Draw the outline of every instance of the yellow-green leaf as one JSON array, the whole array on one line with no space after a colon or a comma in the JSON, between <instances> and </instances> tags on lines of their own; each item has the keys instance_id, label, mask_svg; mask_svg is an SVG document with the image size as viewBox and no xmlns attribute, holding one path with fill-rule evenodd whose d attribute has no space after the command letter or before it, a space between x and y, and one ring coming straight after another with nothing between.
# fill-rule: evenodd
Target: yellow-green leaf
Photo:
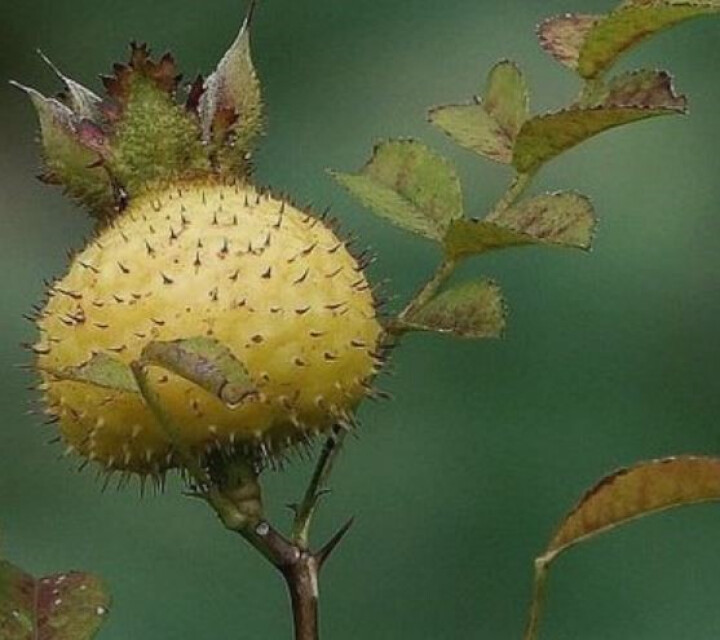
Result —
<instances>
[{"instance_id":1,"label":"yellow-green leaf","mask_svg":"<svg viewBox=\"0 0 720 640\"><path fill-rule=\"evenodd\" d=\"M422 307L407 315L402 321L405 326L412 329L446 333L465 338L496 338L501 336L505 327L506 307L499 287L489 279L480 281L465 283L441 292Z\"/></svg>"},{"instance_id":2,"label":"yellow-green leaf","mask_svg":"<svg viewBox=\"0 0 720 640\"><path fill-rule=\"evenodd\" d=\"M246 400L257 395L257 390L244 366L225 345L212 338L202 336L165 342L157 341L149 343L142 351L140 363L144 365L150 364L159 366L196 384L217 397L231 408L237 407Z\"/></svg>"},{"instance_id":3,"label":"yellow-green leaf","mask_svg":"<svg viewBox=\"0 0 720 640\"><path fill-rule=\"evenodd\" d=\"M123 392L139 392L135 379L129 366L113 357L103 353L94 354L88 361L78 366L57 370L47 370L51 375L59 380L87 383L97 386Z\"/></svg>"},{"instance_id":4,"label":"yellow-green leaf","mask_svg":"<svg viewBox=\"0 0 720 640\"><path fill-rule=\"evenodd\" d=\"M6 561L0 561L0 637L4 640L92 640L109 612L110 599L99 579L89 574L74 572L53 575L37 579Z\"/></svg>"},{"instance_id":5,"label":"yellow-green leaf","mask_svg":"<svg viewBox=\"0 0 720 640\"><path fill-rule=\"evenodd\" d=\"M623 52L657 32L693 18L720 12L720 2L714 0L634 0L623 5L606 16L589 30L581 48L577 66L579 74L586 78L594 78L610 67Z\"/></svg>"},{"instance_id":6,"label":"yellow-green leaf","mask_svg":"<svg viewBox=\"0 0 720 640\"><path fill-rule=\"evenodd\" d=\"M394 140L381 143L376 146L372 157L358 174L348 174L333 172L333 176L352 194L377 214L398 226L432 239L441 240L452 220L459 218L463 211L461 187L452 164L420 143L410 140Z\"/></svg>"},{"instance_id":7,"label":"yellow-green leaf","mask_svg":"<svg viewBox=\"0 0 720 640\"><path fill-rule=\"evenodd\" d=\"M510 61L501 61L494 66L488 77L484 100L477 98L471 104L439 106L430 110L428 119L462 146L500 163L509 164L512 159L512 147L520 128L529 115L529 104L528 89L521 71L516 64Z\"/></svg>"}]
</instances>

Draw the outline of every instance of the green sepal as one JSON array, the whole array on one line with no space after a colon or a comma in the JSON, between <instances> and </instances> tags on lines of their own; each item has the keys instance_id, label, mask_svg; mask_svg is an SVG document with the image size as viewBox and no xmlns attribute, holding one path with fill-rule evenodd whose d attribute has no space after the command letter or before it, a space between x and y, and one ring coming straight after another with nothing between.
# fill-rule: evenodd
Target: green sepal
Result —
<instances>
[{"instance_id":1,"label":"green sepal","mask_svg":"<svg viewBox=\"0 0 720 640\"><path fill-rule=\"evenodd\" d=\"M215 165L219 168L232 173L245 174L249 173L249 157L257 137L262 132L264 123L261 87L252 59L250 44L250 26L255 4L251 2L249 10L238 35L219 63L216 69L207 79L198 106L203 141L207 144Z\"/></svg>"},{"instance_id":2,"label":"green sepal","mask_svg":"<svg viewBox=\"0 0 720 640\"><path fill-rule=\"evenodd\" d=\"M76 572L52 575L37 579L6 561L0 560L0 637L4 640L92 640L106 618L110 604L110 598L100 580L91 574Z\"/></svg>"},{"instance_id":3,"label":"green sepal","mask_svg":"<svg viewBox=\"0 0 720 640\"><path fill-rule=\"evenodd\" d=\"M109 175L100 165L102 158L108 154L107 139L103 131L89 120L74 113L69 106L57 99L46 97L36 90L13 81L11 84L26 93L34 105L39 120L44 168L40 179L49 183L62 185L68 195L86 205L96 217L106 217L112 211L115 202L113 188Z\"/></svg>"},{"instance_id":4,"label":"green sepal","mask_svg":"<svg viewBox=\"0 0 720 640\"><path fill-rule=\"evenodd\" d=\"M412 311L401 319L401 324L408 329L445 333L465 338L497 338L502 335L506 322L506 306L499 287L490 280L485 279L478 281L465 283L448 289L438 294L422 307Z\"/></svg>"},{"instance_id":5,"label":"green sepal","mask_svg":"<svg viewBox=\"0 0 720 640\"><path fill-rule=\"evenodd\" d=\"M333 176L353 195L374 212L399 227L437 241L441 241L452 221L462 216L463 210L461 186L454 168L451 163L415 140L390 140L376 145L372 157L358 174L332 172Z\"/></svg>"}]
</instances>

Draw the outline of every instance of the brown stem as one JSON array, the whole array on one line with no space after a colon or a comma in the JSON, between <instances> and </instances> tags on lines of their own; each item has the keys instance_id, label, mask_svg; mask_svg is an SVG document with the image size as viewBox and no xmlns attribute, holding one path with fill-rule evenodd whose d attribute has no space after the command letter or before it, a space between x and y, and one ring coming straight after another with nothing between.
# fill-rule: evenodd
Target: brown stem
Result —
<instances>
[{"instance_id":1,"label":"brown stem","mask_svg":"<svg viewBox=\"0 0 720 640\"><path fill-rule=\"evenodd\" d=\"M291 600L294 624L294 634L295 640L319 640L318 603L318 582L320 566L315 556L308 552L303 552L295 563L282 570L287 585Z\"/></svg>"}]
</instances>

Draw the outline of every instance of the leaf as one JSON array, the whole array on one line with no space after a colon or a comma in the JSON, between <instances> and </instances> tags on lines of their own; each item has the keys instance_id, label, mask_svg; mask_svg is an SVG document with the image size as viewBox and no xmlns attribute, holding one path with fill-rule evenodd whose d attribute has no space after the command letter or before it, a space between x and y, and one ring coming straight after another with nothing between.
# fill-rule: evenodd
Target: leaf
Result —
<instances>
[{"instance_id":1,"label":"leaf","mask_svg":"<svg viewBox=\"0 0 720 640\"><path fill-rule=\"evenodd\" d=\"M372 158L358 174L331 173L335 178L352 194L377 214L402 228L435 240L441 240L452 220L459 218L463 211L461 187L452 164L420 143L412 140L391 140L376 145Z\"/></svg>"},{"instance_id":2,"label":"leaf","mask_svg":"<svg viewBox=\"0 0 720 640\"><path fill-rule=\"evenodd\" d=\"M716 0L625 0L617 9L606 15L568 14L547 19L537 28L541 46L561 63L576 70L586 79L596 78L612 66L620 55L631 47L658 32L687 20L720 11L720 2Z\"/></svg>"},{"instance_id":3,"label":"leaf","mask_svg":"<svg viewBox=\"0 0 720 640\"><path fill-rule=\"evenodd\" d=\"M489 279L463 284L440 293L425 305L402 319L404 325L413 329L449 333L465 338L496 338L501 336L505 327L506 307L499 287Z\"/></svg>"},{"instance_id":4,"label":"leaf","mask_svg":"<svg viewBox=\"0 0 720 640\"><path fill-rule=\"evenodd\" d=\"M669 508L708 501L720 500L720 458L683 456L641 463L615 472L604 478L585 494L578 504L564 520L551 541L543 557L547 562L574 544L636 518Z\"/></svg>"},{"instance_id":5,"label":"leaf","mask_svg":"<svg viewBox=\"0 0 720 640\"><path fill-rule=\"evenodd\" d=\"M663 106L642 107L638 106L597 106L590 108L573 108L532 118L523 125L515 145L513 156L513 164L520 173L531 173L537 170L541 165L563 152L600 133L622 125L659 116L676 114L684 112L673 103Z\"/></svg>"},{"instance_id":6,"label":"leaf","mask_svg":"<svg viewBox=\"0 0 720 640\"><path fill-rule=\"evenodd\" d=\"M262 111L261 88L252 60L250 46L250 28L255 4L253 0L250 4L246 17L236 38L219 63L216 69L205 81L204 90L199 101L199 112L204 141L223 144L229 141L232 145L232 151L238 162L245 162L245 156L250 150L254 139L262 129Z\"/></svg>"},{"instance_id":7,"label":"leaf","mask_svg":"<svg viewBox=\"0 0 720 640\"><path fill-rule=\"evenodd\" d=\"M591 245L595 226L595 219L591 202L586 196L573 192L558 192L540 195L526 200L493 216L489 216L485 219L498 225L522 233L534 239L537 243L557 245L585 249L589 249Z\"/></svg>"},{"instance_id":8,"label":"leaf","mask_svg":"<svg viewBox=\"0 0 720 640\"><path fill-rule=\"evenodd\" d=\"M535 640L538 634L548 571L551 563L558 555L574 545L637 518L671 508L711 501L720 501L720 458L687 456L681 456L640 463L628 468L614 472L601 480L583 496L577 505L565 518L544 552L535 562L535 576L532 599L525 636L525 640Z\"/></svg>"},{"instance_id":9,"label":"leaf","mask_svg":"<svg viewBox=\"0 0 720 640\"><path fill-rule=\"evenodd\" d=\"M571 192L560 192L537 196L524 201L515 206L481 220L466 219L453 222L445 239L446 250L450 256L457 258L490 250L517 246L541 244L586 249L591 245L595 223L592 205L587 197Z\"/></svg>"},{"instance_id":10,"label":"leaf","mask_svg":"<svg viewBox=\"0 0 720 640\"><path fill-rule=\"evenodd\" d=\"M0 637L4 640L92 640L104 621L109 609L110 599L99 579L91 574L72 572L48 576L38 580L6 561L0 561Z\"/></svg>"},{"instance_id":11,"label":"leaf","mask_svg":"<svg viewBox=\"0 0 720 640\"><path fill-rule=\"evenodd\" d=\"M244 366L226 346L214 339L204 336L165 342L157 341L149 343L143 350L140 358L141 363L159 366L196 384L217 397L231 408L235 408L249 398L257 395L257 391Z\"/></svg>"},{"instance_id":12,"label":"leaf","mask_svg":"<svg viewBox=\"0 0 720 640\"><path fill-rule=\"evenodd\" d=\"M611 79L607 87L601 102L604 106L615 107L634 106L642 108L670 108L684 112L687 108L687 98L683 95L677 95L674 88L672 76L667 71L647 70L639 70L625 73Z\"/></svg>"},{"instance_id":13,"label":"leaf","mask_svg":"<svg viewBox=\"0 0 720 640\"><path fill-rule=\"evenodd\" d=\"M93 92L74 80L64 75L58 68L42 51L38 50L38 53L44 62L49 66L62 82L66 88L68 105L76 116L93 120L98 120L100 116L99 107L102 99Z\"/></svg>"},{"instance_id":14,"label":"leaf","mask_svg":"<svg viewBox=\"0 0 720 640\"><path fill-rule=\"evenodd\" d=\"M572 69L577 69L580 52L587 35L598 22L604 18L600 15L574 14L567 14L546 19L539 25L537 31L541 46L546 51L562 64Z\"/></svg>"},{"instance_id":15,"label":"leaf","mask_svg":"<svg viewBox=\"0 0 720 640\"><path fill-rule=\"evenodd\" d=\"M578 71L584 78L594 78L609 68L622 53L641 41L658 32L687 20L720 11L720 3L716 0L699 1L695 0L680 1L676 0L642 0L626 3L597 23L588 33L581 50L578 62Z\"/></svg>"},{"instance_id":16,"label":"leaf","mask_svg":"<svg viewBox=\"0 0 720 640\"><path fill-rule=\"evenodd\" d=\"M129 366L121 361L103 353L97 353L86 362L76 367L71 367L60 370L48 370L49 373L59 380L88 383L97 386L119 391L137 393L139 392L135 379Z\"/></svg>"},{"instance_id":17,"label":"leaf","mask_svg":"<svg viewBox=\"0 0 720 640\"><path fill-rule=\"evenodd\" d=\"M430 110L429 120L444 131L460 145L500 163L509 164L512 159L512 150L514 141L523 123L529 116L529 102L528 91L522 72L512 61L501 61L493 67L488 77L484 102L477 98L474 104L441 106Z\"/></svg>"}]
</instances>

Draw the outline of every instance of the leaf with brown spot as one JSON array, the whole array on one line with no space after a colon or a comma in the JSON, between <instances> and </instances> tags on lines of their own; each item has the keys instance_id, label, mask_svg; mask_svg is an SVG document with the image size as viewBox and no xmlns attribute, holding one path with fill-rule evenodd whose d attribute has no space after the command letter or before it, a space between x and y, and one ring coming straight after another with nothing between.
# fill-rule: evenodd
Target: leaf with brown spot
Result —
<instances>
[{"instance_id":1,"label":"leaf with brown spot","mask_svg":"<svg viewBox=\"0 0 720 640\"><path fill-rule=\"evenodd\" d=\"M402 324L409 329L446 333L465 338L496 338L501 336L505 327L506 307L499 287L489 279L465 283L441 292L422 307L413 311L401 319Z\"/></svg>"},{"instance_id":2,"label":"leaf with brown spot","mask_svg":"<svg viewBox=\"0 0 720 640\"><path fill-rule=\"evenodd\" d=\"M63 74L59 69L42 51L38 50L38 53L42 59L53 71L62 82L65 87L66 93L64 97L66 103L77 117L82 118L87 118L91 120L96 120L100 117L99 106L102 99L93 92L79 83Z\"/></svg>"},{"instance_id":3,"label":"leaf with brown spot","mask_svg":"<svg viewBox=\"0 0 720 640\"><path fill-rule=\"evenodd\" d=\"M453 221L445 238L445 245L448 255L456 258L496 249L532 245L544 245L588 249L591 245L595 223L592 205L587 197L571 192L560 192L540 195L521 202L515 206L490 215L482 220L466 219Z\"/></svg>"},{"instance_id":4,"label":"leaf with brown spot","mask_svg":"<svg viewBox=\"0 0 720 640\"><path fill-rule=\"evenodd\" d=\"M529 103L528 90L522 73L517 65L510 61L501 61L493 67L488 77L484 101L477 97L474 103L462 105L449 105L432 108L429 113L429 120L450 136L455 142L492 160L506 164L511 163L513 143L522 125L529 116Z\"/></svg>"},{"instance_id":5,"label":"leaf with brown spot","mask_svg":"<svg viewBox=\"0 0 720 640\"><path fill-rule=\"evenodd\" d=\"M165 342L159 341L151 342L143 349L140 360L140 365L153 365L161 367L199 386L217 397L229 407L233 409L257 394L257 390L244 366L227 346L212 338L202 336Z\"/></svg>"},{"instance_id":6,"label":"leaf with brown spot","mask_svg":"<svg viewBox=\"0 0 720 640\"><path fill-rule=\"evenodd\" d=\"M543 21L537 28L538 37L542 48L562 64L572 69L577 69L578 62L583 44L589 32L604 16L598 15L574 14L566 14L559 16L554 16Z\"/></svg>"},{"instance_id":7,"label":"leaf with brown spot","mask_svg":"<svg viewBox=\"0 0 720 640\"><path fill-rule=\"evenodd\" d=\"M618 75L610 80L603 95L598 101L601 105L611 107L623 107L632 106L642 108L670 108L683 112L687 110L687 98L683 95L678 95L675 90L672 77L667 71L647 70L637 70Z\"/></svg>"},{"instance_id":8,"label":"leaf with brown spot","mask_svg":"<svg viewBox=\"0 0 720 640\"><path fill-rule=\"evenodd\" d=\"M110 598L100 580L91 574L72 572L48 576L38 580L6 561L0 561L0 637L4 640L92 640L107 616L110 604Z\"/></svg>"},{"instance_id":9,"label":"leaf with brown spot","mask_svg":"<svg viewBox=\"0 0 720 640\"><path fill-rule=\"evenodd\" d=\"M411 140L390 140L377 145L369 162L356 174L332 172L333 176L352 194L377 214L402 228L435 240L442 240L451 222L463 215L462 193L459 180L452 164L419 142Z\"/></svg>"}]
</instances>

